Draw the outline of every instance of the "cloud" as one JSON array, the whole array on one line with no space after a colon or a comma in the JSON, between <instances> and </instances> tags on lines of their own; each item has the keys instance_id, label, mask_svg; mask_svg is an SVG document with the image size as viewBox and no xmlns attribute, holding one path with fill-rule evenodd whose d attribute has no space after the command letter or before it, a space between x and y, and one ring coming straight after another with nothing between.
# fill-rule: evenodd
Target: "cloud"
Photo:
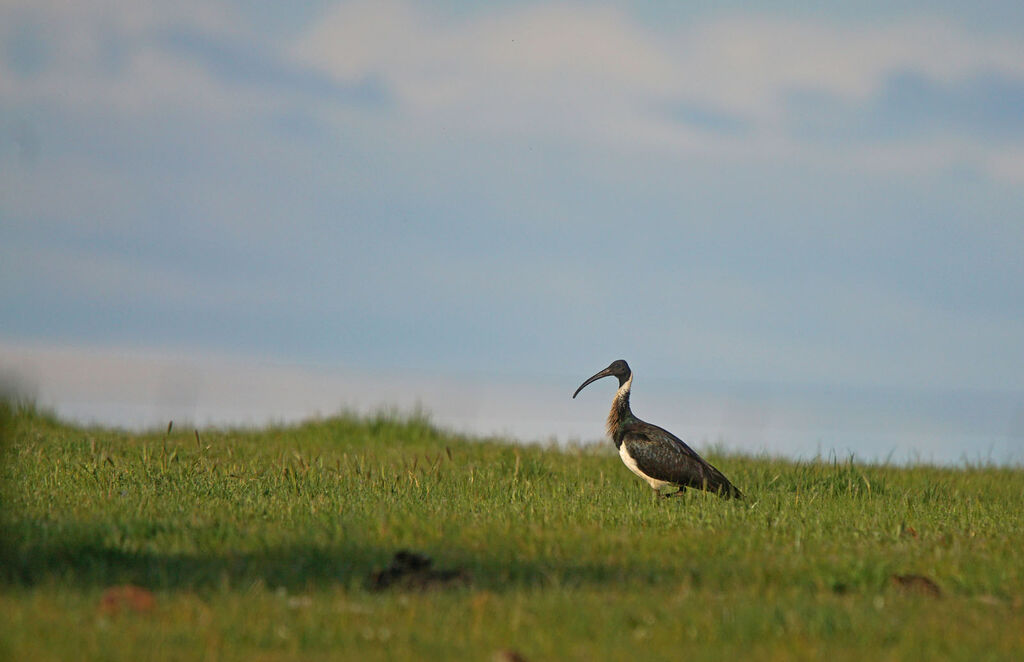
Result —
<instances>
[{"instance_id":1,"label":"cloud","mask_svg":"<svg viewBox=\"0 0 1024 662\"><path fill-rule=\"evenodd\" d=\"M1019 76L1024 74L1020 40L970 32L941 20L912 17L881 24L851 21L841 24L815 20L738 16L699 23L679 35L676 49L680 62L696 73L691 80L710 97L734 109L749 108L757 115L766 111L768 104L783 102L787 89L815 89L848 100L863 100L873 96L893 71L913 71L943 82L957 80L980 70L991 70Z\"/></svg>"},{"instance_id":2,"label":"cloud","mask_svg":"<svg viewBox=\"0 0 1024 662\"><path fill-rule=\"evenodd\" d=\"M457 126L462 130L538 139L558 135L587 143L618 125L625 127L648 99L667 89L671 79L671 62L647 41L645 31L620 12L609 9L532 7L443 22L413 5L391 2L345 3L329 11L294 48L297 56L341 79L373 74L392 88L407 118L437 126Z\"/></svg>"},{"instance_id":3,"label":"cloud","mask_svg":"<svg viewBox=\"0 0 1024 662\"><path fill-rule=\"evenodd\" d=\"M967 166L1011 183L1024 180L1018 157L1024 146L1020 122L1024 76L1024 39L978 32L943 19L909 16L881 23L733 14L664 26L642 21L624 9L583 5L516 5L455 16L397 0L337 3L315 17L305 31L276 35L252 32L230 5L101 1L76 5L18 1L0 9L6 46L0 59L0 96L21 107L39 104L135 117L173 112L229 118L259 114L311 126L329 118L341 132L353 126L352 108L379 113L405 141L428 141L448 127L502 139L585 145L629 155L651 154L665 157L920 172Z\"/></svg>"},{"instance_id":4,"label":"cloud","mask_svg":"<svg viewBox=\"0 0 1024 662\"><path fill-rule=\"evenodd\" d=\"M371 75L343 82L290 60L274 40L246 29L246 22L228 6L189 2L169 4L145 0L129 3L106 0L71 4L45 1L37 3L15 1L0 9L0 33L9 47L0 52L0 96L21 107L34 105L135 118L172 112L226 117L241 114L278 112L308 96L325 103L338 103L375 108L387 103L387 90Z\"/></svg>"},{"instance_id":5,"label":"cloud","mask_svg":"<svg viewBox=\"0 0 1024 662\"><path fill-rule=\"evenodd\" d=\"M298 95L374 107L386 105L388 101L388 92L374 76L365 76L353 81L340 81L319 71L284 60L261 44L248 41L235 40L186 28L177 27L159 31L155 43L169 53L198 63L206 71L227 85L259 87L277 93Z\"/></svg>"},{"instance_id":6,"label":"cloud","mask_svg":"<svg viewBox=\"0 0 1024 662\"><path fill-rule=\"evenodd\" d=\"M894 73L886 81L870 111L875 130L892 136L907 135L916 136L955 133L1000 139L1024 138L1024 77L1016 78L984 72L945 84L916 73Z\"/></svg>"},{"instance_id":7,"label":"cloud","mask_svg":"<svg viewBox=\"0 0 1024 662\"><path fill-rule=\"evenodd\" d=\"M945 139L945 130L973 139L999 125L1012 130L1012 143L1024 143L1014 122L1020 115L1020 89L1024 84L1024 40L975 32L932 18L908 18L885 24L851 23L841 25L815 20L736 16L700 20L682 27L662 29L636 21L625 11L584 6L512 8L450 21L405 2L358 2L339 5L327 12L294 47L298 57L343 80L373 74L391 87L406 116L429 124L526 137L552 136L624 150L739 161L815 163L844 168L886 157L881 166L927 171L967 162L995 176L1018 176L1005 152L1013 146L985 144L971 150ZM821 119L835 108L846 124L875 129L868 137ZM843 155L809 138L818 133L842 142ZM918 116L936 132L922 133Z\"/></svg>"},{"instance_id":8,"label":"cloud","mask_svg":"<svg viewBox=\"0 0 1024 662\"><path fill-rule=\"evenodd\" d=\"M946 84L914 72L896 72L887 77L878 91L863 102L851 103L818 90L795 90L789 96L790 128L802 138L846 143L857 140L873 142L930 140L949 135L988 141L1024 140L1024 76L1020 79L984 72Z\"/></svg>"}]
</instances>

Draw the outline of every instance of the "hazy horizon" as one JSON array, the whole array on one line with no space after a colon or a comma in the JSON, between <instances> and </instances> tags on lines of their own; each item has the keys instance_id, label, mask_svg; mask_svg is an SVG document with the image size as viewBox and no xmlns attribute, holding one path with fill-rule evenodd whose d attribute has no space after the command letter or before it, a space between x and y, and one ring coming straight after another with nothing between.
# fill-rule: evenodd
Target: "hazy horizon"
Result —
<instances>
[{"instance_id":1,"label":"hazy horizon","mask_svg":"<svg viewBox=\"0 0 1024 662\"><path fill-rule=\"evenodd\" d=\"M571 393L585 377L547 375L527 381L494 376L429 373L369 373L337 366L312 366L236 357L226 358L185 353L0 344L0 363L8 382L41 406L69 421L138 430L163 428L172 420L179 429L287 424L348 412L365 415L383 411L401 415L426 414L436 425L464 434L502 438L525 443L607 443L602 426L615 385L598 381L572 400ZM634 402L635 413L676 433L695 448L719 447L727 451L805 459L819 457L855 458L859 461L957 465L987 464L1024 465L1024 409L1019 406L1021 394L929 390L861 390L821 384L731 384L645 377L637 368Z\"/></svg>"}]
</instances>

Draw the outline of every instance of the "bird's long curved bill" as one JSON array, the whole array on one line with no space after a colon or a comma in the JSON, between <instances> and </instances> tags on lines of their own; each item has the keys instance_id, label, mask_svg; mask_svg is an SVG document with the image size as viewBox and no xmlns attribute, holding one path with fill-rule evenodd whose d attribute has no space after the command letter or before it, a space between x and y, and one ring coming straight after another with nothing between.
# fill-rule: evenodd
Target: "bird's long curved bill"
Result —
<instances>
[{"instance_id":1,"label":"bird's long curved bill","mask_svg":"<svg viewBox=\"0 0 1024 662\"><path fill-rule=\"evenodd\" d=\"M572 397L574 399L582 389L591 383L601 378L606 377L612 375L610 368L606 368L606 369L594 375L588 379L579 386L574 393Z\"/></svg>"}]
</instances>

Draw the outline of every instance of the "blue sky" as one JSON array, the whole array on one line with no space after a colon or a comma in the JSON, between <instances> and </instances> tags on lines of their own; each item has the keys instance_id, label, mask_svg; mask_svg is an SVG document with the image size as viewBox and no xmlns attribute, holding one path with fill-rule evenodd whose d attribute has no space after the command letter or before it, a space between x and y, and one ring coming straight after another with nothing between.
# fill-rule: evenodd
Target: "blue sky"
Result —
<instances>
[{"instance_id":1,"label":"blue sky","mask_svg":"<svg viewBox=\"0 0 1024 662\"><path fill-rule=\"evenodd\" d=\"M239 3L14 0L0 9L0 340L13 343L191 352L374 372L458 375L499 379L582 378L620 356L653 378L694 384L756 384L1021 394L1024 385L1024 11L1018 3L842 3L809 10L777 3L724 3L682 10L674 3L444 3L383 2Z\"/></svg>"}]
</instances>

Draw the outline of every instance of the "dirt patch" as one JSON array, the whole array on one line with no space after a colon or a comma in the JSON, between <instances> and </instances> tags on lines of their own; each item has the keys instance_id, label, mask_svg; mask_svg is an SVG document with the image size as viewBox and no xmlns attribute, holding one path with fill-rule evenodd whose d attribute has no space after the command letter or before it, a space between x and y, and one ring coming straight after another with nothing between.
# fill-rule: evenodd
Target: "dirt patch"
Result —
<instances>
[{"instance_id":1,"label":"dirt patch","mask_svg":"<svg viewBox=\"0 0 1024 662\"><path fill-rule=\"evenodd\" d=\"M925 576L912 574L904 575L897 575L893 574L890 578L891 583L899 589L908 593L915 593L931 597L938 598L942 596L942 592L939 586L931 579Z\"/></svg>"},{"instance_id":2,"label":"dirt patch","mask_svg":"<svg viewBox=\"0 0 1024 662\"><path fill-rule=\"evenodd\" d=\"M149 590L133 585L122 585L108 588L103 594L100 601L99 609L103 614L112 615L125 611L139 613L151 611L155 605L155 596Z\"/></svg>"}]
</instances>

